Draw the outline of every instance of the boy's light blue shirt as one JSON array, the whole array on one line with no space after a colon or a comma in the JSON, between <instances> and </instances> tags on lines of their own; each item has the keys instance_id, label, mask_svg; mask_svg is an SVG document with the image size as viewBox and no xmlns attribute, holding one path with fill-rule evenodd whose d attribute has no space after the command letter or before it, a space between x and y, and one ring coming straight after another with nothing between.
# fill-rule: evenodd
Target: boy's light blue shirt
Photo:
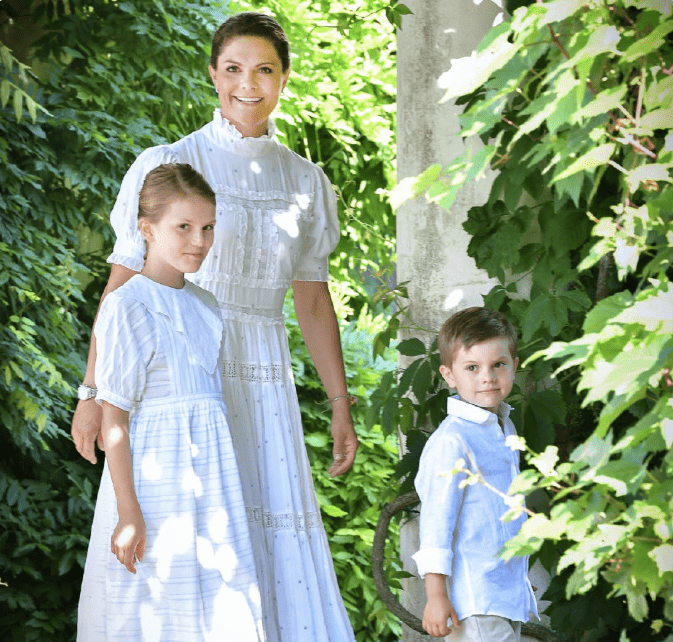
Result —
<instances>
[{"instance_id":1,"label":"boy's light blue shirt","mask_svg":"<svg viewBox=\"0 0 673 642\"><path fill-rule=\"evenodd\" d=\"M422 502L420 521L420 550L412 556L422 578L427 573L437 573L449 576L450 598L460 620L472 615L497 615L514 621L527 622L531 613L537 617L537 607L528 576L528 558L513 558L507 562L496 556L502 545L517 533L526 517L506 523L499 519L508 509L503 498L479 482L459 489L459 482L467 476L463 473L450 475L458 459L464 459L466 467L475 473L478 469L488 483L503 493L507 492L512 481L519 471L518 453L505 445L505 437L517 434L509 415L511 407L504 403L500 405L501 428L494 413L452 397L447 400L448 416L430 437L423 450L415 485Z\"/></svg>"}]
</instances>

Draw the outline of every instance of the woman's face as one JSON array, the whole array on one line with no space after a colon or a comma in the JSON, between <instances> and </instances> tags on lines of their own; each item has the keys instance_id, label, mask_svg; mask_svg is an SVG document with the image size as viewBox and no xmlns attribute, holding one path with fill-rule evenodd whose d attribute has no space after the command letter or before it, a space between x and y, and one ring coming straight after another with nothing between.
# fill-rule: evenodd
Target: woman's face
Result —
<instances>
[{"instance_id":1,"label":"woman's face","mask_svg":"<svg viewBox=\"0 0 673 642\"><path fill-rule=\"evenodd\" d=\"M223 47L217 60L217 70L209 65L209 72L219 98L222 116L228 119L244 137L258 137L267 133L267 120L277 104L282 90L287 82L289 71L283 72L281 61L273 45L266 38L251 36L240 36L233 39Z\"/></svg>"}]
</instances>

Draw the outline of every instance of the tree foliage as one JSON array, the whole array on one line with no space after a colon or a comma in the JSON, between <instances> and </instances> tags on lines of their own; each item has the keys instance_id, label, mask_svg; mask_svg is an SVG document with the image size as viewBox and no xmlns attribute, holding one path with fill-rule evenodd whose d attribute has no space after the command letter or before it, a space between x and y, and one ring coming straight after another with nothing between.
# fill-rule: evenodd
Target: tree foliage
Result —
<instances>
[{"instance_id":1,"label":"tree foliage","mask_svg":"<svg viewBox=\"0 0 673 642\"><path fill-rule=\"evenodd\" d=\"M0 384L3 451L0 461L0 638L25 642L73 639L76 608L100 467L93 467L76 455L69 436L75 386L81 381L92 319L109 270L104 262L114 242L107 218L125 171L143 148L177 139L208 122L217 103L207 72L211 33L233 9L224 3L201 0L88 0L33 0L21 3L0 2L0 90L0 198L2 239L0 249ZM369 328L374 316L367 310L364 273L374 261L386 261L392 252L387 231L394 223L393 213L380 196L391 176L394 89L393 30L384 13L389 3L370 1L344 3L288 2L249 7L276 13L293 41L293 73L277 117L281 136L294 150L321 164L339 191L343 237L330 267L336 281L348 285L342 292L343 326ZM323 503L345 601L359 640L389 639L396 624L376 605L372 581L356 573L353 564L364 565L366 543L373 529L375 489L383 485L394 454L383 436L373 431L370 439L359 420L363 471L352 471L357 484L324 478L315 446L316 488ZM373 385L387 365L359 359L360 347L346 348L347 368L360 387L362 413L368 405L364 385ZM299 385L310 450L328 433L328 416L311 411L316 392L309 383ZM304 358L298 333L291 332L291 346L299 368ZM9 43L18 43L31 54L21 61ZM359 336L353 328L344 337ZM344 554L357 552L350 562Z\"/></svg>"},{"instance_id":2,"label":"tree foliage","mask_svg":"<svg viewBox=\"0 0 673 642\"><path fill-rule=\"evenodd\" d=\"M673 640L673 381L673 296L671 259L673 251L673 19L671 3L654 0L555 0L516 9L510 19L491 29L473 56L455 61L439 81L447 88L446 97L466 106L460 118L462 136L469 140L464 153L447 166L432 166L422 176L403 181L393 194L397 201L420 196L450 209L458 190L468 181L478 180L488 168L498 171L486 204L471 209L464 227L471 236L468 253L498 284L485 298L485 306L503 311L520 329L520 355L525 368L513 399L517 412L515 422L526 442L527 466L510 491L520 497L543 488L550 506L530 519L504 554L536 554L557 573L549 592L553 602L549 611L554 628L583 640ZM436 347L411 339L399 344L403 354L419 357L408 367L397 385L391 378L379 393L375 416L396 416L417 452L424 441L418 429L430 417L436 424L447 392L427 374L436 371ZM387 330L380 335L374 349L384 349L392 336ZM414 453L400 471L414 471ZM397 398L410 390L415 398Z\"/></svg>"}]
</instances>

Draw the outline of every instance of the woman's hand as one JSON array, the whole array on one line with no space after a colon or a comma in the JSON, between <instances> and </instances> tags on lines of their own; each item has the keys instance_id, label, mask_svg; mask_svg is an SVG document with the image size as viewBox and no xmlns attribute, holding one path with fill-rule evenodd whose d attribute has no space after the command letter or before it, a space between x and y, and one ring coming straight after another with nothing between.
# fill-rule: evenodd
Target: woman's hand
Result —
<instances>
[{"instance_id":1,"label":"woman's hand","mask_svg":"<svg viewBox=\"0 0 673 642\"><path fill-rule=\"evenodd\" d=\"M332 412L331 431L333 439L333 462L329 469L330 476L335 477L348 471L353 464L359 443L354 430L350 409L351 402L347 395L347 385L339 332L339 328L327 282L315 282L293 281L295 309L302 334L324 387L328 398L336 399L330 403Z\"/></svg>"},{"instance_id":2,"label":"woman's hand","mask_svg":"<svg viewBox=\"0 0 673 642\"><path fill-rule=\"evenodd\" d=\"M332 402L332 413L331 432L333 439L333 454L334 460L328 471L332 478L345 473L352 467L359 444L356 434L353 427L353 423L350 411L350 399L344 398Z\"/></svg>"},{"instance_id":3,"label":"woman's hand","mask_svg":"<svg viewBox=\"0 0 673 642\"><path fill-rule=\"evenodd\" d=\"M82 456L93 464L95 464L97 460L95 453L95 444L97 443L99 449L104 451L101 431L101 426L102 410L98 403L93 398L83 401L79 401L72 421L71 432L72 437L77 450Z\"/></svg>"},{"instance_id":4,"label":"woman's hand","mask_svg":"<svg viewBox=\"0 0 673 642\"><path fill-rule=\"evenodd\" d=\"M142 561L144 555L146 542L146 527L140 506L136 505L125 510L119 510L119 519L111 539L111 548L112 552L128 571L135 574L136 570L134 566L136 560Z\"/></svg>"}]
</instances>

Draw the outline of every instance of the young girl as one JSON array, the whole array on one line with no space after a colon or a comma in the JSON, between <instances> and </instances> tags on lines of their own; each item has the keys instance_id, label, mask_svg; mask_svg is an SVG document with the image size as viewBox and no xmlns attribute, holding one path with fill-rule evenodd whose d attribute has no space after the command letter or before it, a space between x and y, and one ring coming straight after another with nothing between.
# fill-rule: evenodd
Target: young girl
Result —
<instances>
[{"instance_id":1,"label":"young girl","mask_svg":"<svg viewBox=\"0 0 673 642\"><path fill-rule=\"evenodd\" d=\"M261 622L260 600L239 476L223 402L220 362L222 323L215 297L184 279L184 274L196 272L212 245L215 220L215 195L205 179L188 164L164 164L148 173L140 193L139 227L148 249L143 270L103 300L95 326L97 349L95 372L96 398L103 408L102 430L106 460L95 512L79 605L78 642L118 641L173 642L228 640L261 642L264 638Z\"/></svg>"}]
</instances>

